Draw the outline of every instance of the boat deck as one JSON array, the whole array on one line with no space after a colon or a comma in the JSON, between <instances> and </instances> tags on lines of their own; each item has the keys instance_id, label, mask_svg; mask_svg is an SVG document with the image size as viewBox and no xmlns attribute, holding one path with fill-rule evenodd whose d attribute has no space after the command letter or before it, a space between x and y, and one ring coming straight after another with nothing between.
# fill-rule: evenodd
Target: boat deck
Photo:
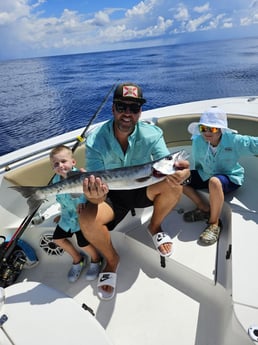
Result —
<instances>
[{"instance_id":1,"label":"boat deck","mask_svg":"<svg viewBox=\"0 0 258 345\"><path fill-rule=\"evenodd\" d=\"M152 208L137 210L134 218L130 213L112 232L112 241L120 256L116 296L110 301L100 301L96 294L96 282L86 282L83 274L76 283L72 284L67 281L67 274L71 264L71 258L65 253L61 255L50 250L45 252L40 246L42 236L53 233L55 226L53 219L56 214L56 210L49 214L46 220L37 226L31 225L22 236L36 251L39 261L38 265L32 268L24 269L17 282L40 282L66 296L72 297L79 307L84 303L94 311L96 319L105 330L113 345L152 345L167 343L181 345L243 345L254 344L247 334L248 328L252 325L258 325L258 280L256 276L258 257L257 245L258 241L257 184L258 158L254 156L240 159L246 170L245 184L235 193L226 197L222 213L223 229L218 243L208 247L198 245L198 238L205 226L205 222L187 223L183 221L181 212L190 210L195 206L183 196L180 202L164 221L162 227L172 237L174 245L174 254L165 260L165 267L162 267L160 257L156 251L147 230ZM27 211L27 206L24 199L8 188L12 183L42 185L41 179L49 180L52 172L45 173L43 168L44 162L27 158L32 160L33 169L18 162L18 169L11 169L1 181L0 207L2 227L8 234L12 234L21 223ZM163 130L168 144L176 150L190 146L190 137L186 130L188 123L198 118L200 113L212 100L206 101L158 109L158 123ZM212 105L220 105L230 114L229 121L230 126L246 134L257 135L257 111L258 97L245 97L241 99L230 98L212 101ZM79 344L87 343L87 333L82 339L81 335L74 334L73 341ZM157 110L150 110L144 119L157 121ZM26 309L32 301L29 294L24 301L24 311L20 316L25 319ZM3 338L2 327L0 334L0 343L4 345L12 344ZM39 334L48 343L48 328ZM6 288L7 296L6 311L8 308L8 297L15 285ZM7 156L16 159L17 151ZM176 126L174 120L170 115L176 115ZM27 147L25 154L32 149ZM31 174L28 178L28 168Z\"/></svg>"},{"instance_id":2,"label":"boat deck","mask_svg":"<svg viewBox=\"0 0 258 345\"><path fill-rule=\"evenodd\" d=\"M50 255L43 251L38 252L39 256L39 264L34 268L24 270L18 280L38 281L56 289L74 298L79 305L86 304L94 311L96 318L105 329L114 345L127 345L142 343L151 345L169 338L170 343L199 345L244 344L246 337L245 330L235 326L239 322L231 316L232 306L230 285L231 257L225 258L228 247L231 242L230 219L231 211L229 206L225 203L222 214L224 227L219 243L208 247L198 245L198 236L206 224L200 222L188 224L183 221L181 212L194 206L183 196L180 204L164 221L163 228L173 238L174 250L172 257L165 260L165 267L161 266L160 256L154 249L151 239L147 232L147 227L152 208L144 210L136 210L136 216L132 219L131 213L112 233L112 240L121 258L118 274L117 293L115 298L108 302L100 301L96 294L96 282L87 282L82 275L76 283L72 284L68 282L66 276L71 264L71 260L67 254L60 255ZM42 234L48 233L54 230L51 217L47 221L36 227L32 226L26 234L32 242ZM228 332L230 342L224 342ZM208 333L210 343L206 341Z\"/></svg>"},{"instance_id":3,"label":"boat deck","mask_svg":"<svg viewBox=\"0 0 258 345\"><path fill-rule=\"evenodd\" d=\"M232 285L232 296L234 304L234 310L246 331L252 325L258 325L258 280L255 278L258 259L257 242L258 244L258 216L257 207L258 203L257 184L257 179L258 157L249 157L241 160L243 166L248 167L244 186L237 191L232 198L227 200L230 204L232 211L232 261L232 274L233 278Z\"/></svg>"},{"instance_id":4,"label":"boat deck","mask_svg":"<svg viewBox=\"0 0 258 345\"><path fill-rule=\"evenodd\" d=\"M151 206L144 210L136 209L136 216L128 215L111 234L114 245L121 258L118 274L117 293L114 299L108 302L99 300L96 294L96 282L86 282L83 274L75 284L68 283L66 276L71 264L71 258L66 254L53 256L40 248L41 235L52 234L54 227L53 218L56 213L56 208L52 208L53 214L38 226L31 225L24 234L23 239L34 246L40 262L35 268L24 269L18 280L40 282L73 298L80 307L84 303L94 311L96 318L106 331L114 345L128 345L142 343L150 345L169 339L171 343L197 345L248 344L253 342L246 335L248 327L258 323L257 279L252 282L251 274L255 272L258 256L256 248L258 240L257 224L258 220L256 208L257 202L257 192L254 186L258 164L258 157L247 157L243 162L247 168L245 185L232 196L227 198L224 204L222 214L223 230L218 243L207 247L198 245L198 237L205 226L204 222L187 223L183 221L181 212L189 210L194 207L188 199L183 196L180 202L163 222L163 229L172 237L174 245L174 254L165 260L165 267L162 267L160 257L154 248L151 238L147 232L147 226L152 210Z\"/></svg>"}]
</instances>

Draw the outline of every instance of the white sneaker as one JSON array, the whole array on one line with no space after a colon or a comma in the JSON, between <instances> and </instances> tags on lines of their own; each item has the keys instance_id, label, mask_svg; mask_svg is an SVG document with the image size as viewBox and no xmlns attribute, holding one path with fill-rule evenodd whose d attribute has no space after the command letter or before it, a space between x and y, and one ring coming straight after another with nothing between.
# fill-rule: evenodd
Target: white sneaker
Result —
<instances>
[{"instance_id":1,"label":"white sneaker","mask_svg":"<svg viewBox=\"0 0 258 345\"><path fill-rule=\"evenodd\" d=\"M84 256L78 264L73 264L71 268L68 273L68 278L69 282L73 283L74 282L78 280L85 265L85 259Z\"/></svg>"},{"instance_id":2,"label":"white sneaker","mask_svg":"<svg viewBox=\"0 0 258 345\"><path fill-rule=\"evenodd\" d=\"M91 281L96 279L99 275L101 267L101 260L98 262L91 262L89 268L86 273L85 278L86 280Z\"/></svg>"}]
</instances>

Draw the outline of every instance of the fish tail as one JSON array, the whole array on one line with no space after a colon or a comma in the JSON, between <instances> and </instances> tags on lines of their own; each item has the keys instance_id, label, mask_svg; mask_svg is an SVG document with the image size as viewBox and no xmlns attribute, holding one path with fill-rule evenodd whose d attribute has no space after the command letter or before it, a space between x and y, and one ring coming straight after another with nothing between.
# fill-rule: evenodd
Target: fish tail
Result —
<instances>
[{"instance_id":1,"label":"fish tail","mask_svg":"<svg viewBox=\"0 0 258 345\"><path fill-rule=\"evenodd\" d=\"M13 186L9 187L15 190L20 193L23 197L27 199L27 203L29 207L29 213L31 214L40 207L44 200L44 198L40 198L37 194L36 196L36 192L38 189L38 187L28 186Z\"/></svg>"},{"instance_id":2,"label":"fish tail","mask_svg":"<svg viewBox=\"0 0 258 345\"><path fill-rule=\"evenodd\" d=\"M35 193L37 189L37 187L27 186L11 186L10 188L15 190L20 193L23 197L28 199L30 197L34 194L35 194Z\"/></svg>"}]
</instances>

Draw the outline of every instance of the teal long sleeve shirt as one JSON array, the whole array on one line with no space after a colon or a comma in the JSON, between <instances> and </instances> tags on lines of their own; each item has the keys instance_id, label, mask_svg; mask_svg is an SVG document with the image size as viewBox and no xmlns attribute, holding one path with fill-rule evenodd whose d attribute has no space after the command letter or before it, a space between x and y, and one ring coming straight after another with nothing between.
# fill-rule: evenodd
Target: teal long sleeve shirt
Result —
<instances>
[{"instance_id":1,"label":"teal long sleeve shirt","mask_svg":"<svg viewBox=\"0 0 258 345\"><path fill-rule=\"evenodd\" d=\"M165 143L162 130L157 126L141 121L138 122L133 132L128 139L128 147L125 153L123 151L114 134L113 125L113 119L107 122L100 127L95 129L87 138L86 143L86 171L96 171L143 164L163 157L169 154L169 151Z\"/></svg>"},{"instance_id":2,"label":"teal long sleeve shirt","mask_svg":"<svg viewBox=\"0 0 258 345\"><path fill-rule=\"evenodd\" d=\"M61 217L58 223L58 224L63 230L68 232L70 230L72 233L80 230L80 227L78 217L77 208L79 204L86 203L86 199L84 195L85 194L83 194L78 197L74 197L70 194L60 194L56 196L56 201L60 204L61 208ZM53 178L53 183L59 182L61 180L61 176L57 175ZM73 171L78 171L74 167Z\"/></svg>"},{"instance_id":3,"label":"teal long sleeve shirt","mask_svg":"<svg viewBox=\"0 0 258 345\"><path fill-rule=\"evenodd\" d=\"M209 146L210 144L203 139L202 135L193 136L192 150L193 160L195 169L198 171L203 181L205 181L217 174L222 174L228 176L231 181L236 184L242 185L244 181L244 167L240 165L238 161L241 156L247 155L258 154L258 137L254 137L227 132L223 133L215 154L213 154Z\"/></svg>"}]
</instances>

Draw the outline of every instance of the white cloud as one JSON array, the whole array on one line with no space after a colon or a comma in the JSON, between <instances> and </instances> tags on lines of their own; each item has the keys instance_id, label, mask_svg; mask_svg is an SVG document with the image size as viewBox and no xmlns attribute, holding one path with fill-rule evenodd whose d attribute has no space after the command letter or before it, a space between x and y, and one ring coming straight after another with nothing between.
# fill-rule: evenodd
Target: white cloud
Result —
<instances>
[{"instance_id":1,"label":"white cloud","mask_svg":"<svg viewBox=\"0 0 258 345\"><path fill-rule=\"evenodd\" d=\"M185 21L189 19L189 14L188 10L186 6L182 4L179 4L179 5L176 11L177 12L174 16L174 18L178 21Z\"/></svg>"},{"instance_id":2,"label":"white cloud","mask_svg":"<svg viewBox=\"0 0 258 345\"><path fill-rule=\"evenodd\" d=\"M12 20L12 19L10 15L6 12L1 12L0 15L0 25L5 25L13 21Z\"/></svg>"},{"instance_id":3,"label":"white cloud","mask_svg":"<svg viewBox=\"0 0 258 345\"><path fill-rule=\"evenodd\" d=\"M130 17L142 15L145 15L152 11L152 10L158 2L157 0L148 0L146 1L141 1L131 9L128 9L125 14L126 17Z\"/></svg>"},{"instance_id":4,"label":"white cloud","mask_svg":"<svg viewBox=\"0 0 258 345\"><path fill-rule=\"evenodd\" d=\"M216 21L210 21L208 25L204 26L202 25L205 23L212 17L211 14L206 14L208 15L204 15L192 20L189 20L186 26L187 31L189 32L193 32L199 29L201 30L211 28L215 28L217 24Z\"/></svg>"},{"instance_id":5,"label":"white cloud","mask_svg":"<svg viewBox=\"0 0 258 345\"><path fill-rule=\"evenodd\" d=\"M21 18L29 15L30 13L30 7L27 3L27 1L19 0L9 0L7 1L1 1L0 6L0 26L3 25L10 24Z\"/></svg>"},{"instance_id":6,"label":"white cloud","mask_svg":"<svg viewBox=\"0 0 258 345\"><path fill-rule=\"evenodd\" d=\"M258 0L253 0L255 1L251 1L247 9L244 10L239 13L244 15L240 16L240 25L243 26L249 26L258 23Z\"/></svg>"},{"instance_id":7,"label":"white cloud","mask_svg":"<svg viewBox=\"0 0 258 345\"><path fill-rule=\"evenodd\" d=\"M201 6L195 6L193 9L194 12L201 13L206 12L210 10L210 6L209 2Z\"/></svg>"},{"instance_id":8,"label":"white cloud","mask_svg":"<svg viewBox=\"0 0 258 345\"><path fill-rule=\"evenodd\" d=\"M109 14L107 12L103 11L101 11L97 12L94 16L94 20L93 18L92 24L96 25L97 26L104 26L110 23L110 21Z\"/></svg>"},{"instance_id":9,"label":"white cloud","mask_svg":"<svg viewBox=\"0 0 258 345\"><path fill-rule=\"evenodd\" d=\"M29 53L33 55L49 55L62 53L85 52L93 50L112 49L118 46L122 47L128 44L136 44L141 41L143 46L145 37L150 43L152 39L166 38L172 41L176 34L185 34L199 31L232 28L251 25L258 22L258 0L229 0L222 3L215 0L210 0L196 5L196 0L186 0L173 3L171 8L171 0L150 0L140 1L130 8L126 8L126 3L122 3L124 7L104 8L95 12L80 12L70 8L77 9L72 2L71 7L63 10L61 14L49 16L43 10L47 4L46 0L19 0L2 0L0 4L0 34L1 54L10 51L11 42L15 42L13 49L17 49L17 55L25 55Z\"/></svg>"},{"instance_id":10,"label":"white cloud","mask_svg":"<svg viewBox=\"0 0 258 345\"><path fill-rule=\"evenodd\" d=\"M151 36L163 35L166 31L169 27L170 28L173 23L173 21L169 19L167 20L165 20L165 18L161 16L160 15L157 19L157 23L153 26L152 27L148 27L145 31L148 37ZM144 37L143 35L142 37Z\"/></svg>"},{"instance_id":11,"label":"white cloud","mask_svg":"<svg viewBox=\"0 0 258 345\"><path fill-rule=\"evenodd\" d=\"M109 39L113 42L117 42L122 40L127 41L134 39L140 39L146 37L153 37L164 34L168 28L172 25L173 21L169 19L165 20L163 17L159 16L156 23L152 26L146 27L143 29L139 29L129 28L125 25L119 25L106 28L101 31L101 36L103 40Z\"/></svg>"},{"instance_id":12,"label":"white cloud","mask_svg":"<svg viewBox=\"0 0 258 345\"><path fill-rule=\"evenodd\" d=\"M227 22L224 22L223 27L227 29L230 28L234 27L233 26L233 23L229 21L225 21Z\"/></svg>"}]
</instances>

